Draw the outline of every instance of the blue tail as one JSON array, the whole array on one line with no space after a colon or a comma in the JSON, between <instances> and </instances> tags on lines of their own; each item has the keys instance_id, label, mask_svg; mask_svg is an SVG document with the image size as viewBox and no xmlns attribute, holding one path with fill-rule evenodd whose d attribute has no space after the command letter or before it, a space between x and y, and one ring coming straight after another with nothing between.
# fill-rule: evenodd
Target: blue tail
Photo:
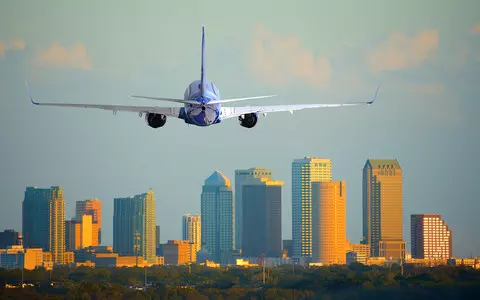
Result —
<instances>
[{"instance_id":1,"label":"blue tail","mask_svg":"<svg viewBox=\"0 0 480 300\"><path fill-rule=\"evenodd\" d=\"M204 91L206 91L206 85L205 62L205 45L204 30L204 26L202 26L202 49L201 68L201 77L200 82L201 80L200 88L202 96L204 95Z\"/></svg>"}]
</instances>

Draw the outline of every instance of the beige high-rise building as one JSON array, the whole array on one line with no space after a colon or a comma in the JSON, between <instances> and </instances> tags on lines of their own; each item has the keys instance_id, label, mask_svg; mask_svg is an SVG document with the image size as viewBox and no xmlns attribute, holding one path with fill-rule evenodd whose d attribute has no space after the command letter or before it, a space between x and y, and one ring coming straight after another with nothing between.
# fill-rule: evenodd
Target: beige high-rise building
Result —
<instances>
[{"instance_id":1,"label":"beige high-rise building","mask_svg":"<svg viewBox=\"0 0 480 300\"><path fill-rule=\"evenodd\" d=\"M368 159L363 169L363 239L362 243L370 245L370 253L371 257L384 257L388 259L396 259L405 258L405 242L403 241L402 202L402 170L397 160L391 159Z\"/></svg>"},{"instance_id":2,"label":"beige high-rise building","mask_svg":"<svg viewBox=\"0 0 480 300\"><path fill-rule=\"evenodd\" d=\"M94 199L90 199L82 201L76 201L76 214L75 218L79 221L82 217L82 215L92 215L92 224L96 224L96 233L91 233L97 238L92 240L92 246L97 246L101 244L101 239L102 217L102 202L96 198Z\"/></svg>"},{"instance_id":3,"label":"beige high-rise building","mask_svg":"<svg viewBox=\"0 0 480 300\"><path fill-rule=\"evenodd\" d=\"M187 214L182 217L182 240L186 240L190 243L194 244L194 251L196 252L200 251L201 247L201 215L199 214L193 215Z\"/></svg>"},{"instance_id":4,"label":"beige high-rise building","mask_svg":"<svg viewBox=\"0 0 480 300\"><path fill-rule=\"evenodd\" d=\"M448 226L439 214L419 214L415 215L411 215L411 246L412 258L427 259L448 259L452 258L452 233Z\"/></svg>"},{"instance_id":5,"label":"beige high-rise building","mask_svg":"<svg viewBox=\"0 0 480 300\"><path fill-rule=\"evenodd\" d=\"M115 252L122 256L141 256L152 265L156 262L156 226L155 201L154 192L150 190L146 193L125 198L114 198L113 235L113 247Z\"/></svg>"},{"instance_id":6,"label":"beige high-rise building","mask_svg":"<svg viewBox=\"0 0 480 300\"><path fill-rule=\"evenodd\" d=\"M54 264L64 264L64 255L66 243L65 242L65 203L63 195L63 191L61 187L52 187L51 190L49 204L49 248L52 255L52 260Z\"/></svg>"},{"instance_id":7,"label":"beige high-rise building","mask_svg":"<svg viewBox=\"0 0 480 300\"><path fill-rule=\"evenodd\" d=\"M344 180L339 182L312 182L312 196L311 200L312 210L312 262L326 265L339 264L346 264L346 185Z\"/></svg>"},{"instance_id":8,"label":"beige high-rise building","mask_svg":"<svg viewBox=\"0 0 480 300\"><path fill-rule=\"evenodd\" d=\"M292 250L294 258L298 259L302 257L310 258L312 254L312 202L311 188L312 182L331 182L331 160L323 158L305 157L306 158L294 160L292 164L292 235L293 243Z\"/></svg>"}]
</instances>

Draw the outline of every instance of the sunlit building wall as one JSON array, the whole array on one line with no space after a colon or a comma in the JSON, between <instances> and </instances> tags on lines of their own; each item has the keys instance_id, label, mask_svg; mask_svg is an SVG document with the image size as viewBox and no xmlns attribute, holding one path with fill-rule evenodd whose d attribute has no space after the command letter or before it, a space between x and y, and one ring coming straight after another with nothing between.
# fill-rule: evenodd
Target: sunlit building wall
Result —
<instances>
[{"instance_id":1,"label":"sunlit building wall","mask_svg":"<svg viewBox=\"0 0 480 300\"><path fill-rule=\"evenodd\" d=\"M65 262L64 257L66 248L65 233L65 201L63 195L63 191L61 187L52 187L51 190L49 204L49 250L52 254L52 260L54 264L64 264Z\"/></svg>"},{"instance_id":2,"label":"sunlit building wall","mask_svg":"<svg viewBox=\"0 0 480 300\"><path fill-rule=\"evenodd\" d=\"M195 245L195 252L198 252L200 249L202 241L201 236L201 214L197 214L193 215L187 214L182 217L182 240L186 240Z\"/></svg>"},{"instance_id":3,"label":"sunlit building wall","mask_svg":"<svg viewBox=\"0 0 480 300\"><path fill-rule=\"evenodd\" d=\"M92 227L96 227L96 233L92 232L93 237L97 237L92 240L92 246L97 246L101 244L101 239L102 217L102 202L98 199L90 199L82 201L76 201L76 220L80 220L82 215L92 215L92 224L97 224Z\"/></svg>"},{"instance_id":4,"label":"sunlit building wall","mask_svg":"<svg viewBox=\"0 0 480 300\"><path fill-rule=\"evenodd\" d=\"M403 240L403 224L402 220L403 212L402 200L403 195L402 188L402 170L397 160L391 159L368 159L363 169L363 238L362 243L370 245L370 257L385 257L389 259L396 259L405 258L405 243Z\"/></svg>"},{"instance_id":5,"label":"sunlit building wall","mask_svg":"<svg viewBox=\"0 0 480 300\"><path fill-rule=\"evenodd\" d=\"M293 257L297 259L301 257L310 258L312 254L312 225L311 186L312 182L330 182L332 177L331 174L331 159L311 157L304 157L306 158L294 160L292 164L292 219Z\"/></svg>"},{"instance_id":6,"label":"sunlit building wall","mask_svg":"<svg viewBox=\"0 0 480 300\"><path fill-rule=\"evenodd\" d=\"M344 181L330 182L312 182L312 262L321 263L324 265L339 264L346 264L346 185Z\"/></svg>"},{"instance_id":7,"label":"sunlit building wall","mask_svg":"<svg viewBox=\"0 0 480 300\"><path fill-rule=\"evenodd\" d=\"M412 258L423 259L448 259L452 258L452 232L448 227L448 226L439 214L415 214L411 216L411 246Z\"/></svg>"}]
</instances>

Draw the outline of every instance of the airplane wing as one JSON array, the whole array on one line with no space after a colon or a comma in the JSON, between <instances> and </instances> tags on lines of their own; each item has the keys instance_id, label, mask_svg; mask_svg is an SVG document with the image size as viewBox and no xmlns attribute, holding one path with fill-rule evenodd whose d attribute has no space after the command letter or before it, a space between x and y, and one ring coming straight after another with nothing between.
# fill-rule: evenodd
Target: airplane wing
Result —
<instances>
[{"instance_id":1,"label":"airplane wing","mask_svg":"<svg viewBox=\"0 0 480 300\"><path fill-rule=\"evenodd\" d=\"M29 90L28 85L26 85L28 96L32 104L42 106L70 107L83 108L88 108L108 110L112 111L115 113L118 111L122 111L135 112L140 114L143 113L150 113L161 114L172 117L179 118L180 107L167 107L145 106L131 106L111 105L89 104L81 104L59 103L43 103L35 102L30 94Z\"/></svg>"},{"instance_id":2,"label":"airplane wing","mask_svg":"<svg viewBox=\"0 0 480 300\"><path fill-rule=\"evenodd\" d=\"M261 113L265 114L273 112L280 112L289 111L292 113L294 111L313 108L322 108L339 107L348 106L369 105L373 104L376 99L378 92L379 86L376 91L375 95L371 101L365 102L346 103L336 104L307 104L285 105L261 106L232 107L223 107L222 112L221 119L227 119L232 118L251 113Z\"/></svg>"}]
</instances>

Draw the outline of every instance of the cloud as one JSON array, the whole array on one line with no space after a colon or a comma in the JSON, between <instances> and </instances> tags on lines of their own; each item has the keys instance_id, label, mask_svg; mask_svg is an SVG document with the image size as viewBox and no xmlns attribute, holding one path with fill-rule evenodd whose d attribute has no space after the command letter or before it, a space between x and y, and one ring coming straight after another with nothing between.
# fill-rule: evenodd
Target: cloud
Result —
<instances>
[{"instance_id":1,"label":"cloud","mask_svg":"<svg viewBox=\"0 0 480 300\"><path fill-rule=\"evenodd\" d=\"M471 28L470 27L470 32L475 33L480 33L480 23L478 23L475 25Z\"/></svg>"},{"instance_id":2,"label":"cloud","mask_svg":"<svg viewBox=\"0 0 480 300\"><path fill-rule=\"evenodd\" d=\"M392 70L402 69L414 67L419 65L424 61L429 58L430 55L438 49L438 44L439 38L438 31L434 30L423 30L413 37L408 37L402 32L392 32L387 40L381 43L378 47L368 54L368 63L373 71Z\"/></svg>"},{"instance_id":3,"label":"cloud","mask_svg":"<svg viewBox=\"0 0 480 300\"><path fill-rule=\"evenodd\" d=\"M26 45L24 41L20 39L14 39L8 44L2 41L0 41L0 58L3 58L5 55L7 51L16 50L21 50L25 49Z\"/></svg>"},{"instance_id":4,"label":"cloud","mask_svg":"<svg viewBox=\"0 0 480 300\"><path fill-rule=\"evenodd\" d=\"M19 39L15 39L11 41L11 49L17 50L21 50L25 49L26 45L24 41Z\"/></svg>"},{"instance_id":5,"label":"cloud","mask_svg":"<svg viewBox=\"0 0 480 300\"><path fill-rule=\"evenodd\" d=\"M254 34L252 46L252 53L253 57L252 64L253 71L262 79L272 84L281 85L292 82L298 79L304 80L312 85L322 87L329 81L332 72L329 58L322 56L315 57L311 51L303 47L300 43L300 39L296 36L281 37L261 25L256 27Z\"/></svg>"},{"instance_id":6,"label":"cloud","mask_svg":"<svg viewBox=\"0 0 480 300\"><path fill-rule=\"evenodd\" d=\"M1 40L0 42L0 57L1 59L4 55L6 51L6 47L4 43Z\"/></svg>"},{"instance_id":7,"label":"cloud","mask_svg":"<svg viewBox=\"0 0 480 300\"><path fill-rule=\"evenodd\" d=\"M92 69L92 65L90 57L88 57L85 45L81 44L77 44L68 49L64 47L58 43L53 43L50 47L38 53L35 59L35 63L40 66L49 66L62 67L75 68L84 70L88 70Z\"/></svg>"}]
</instances>

